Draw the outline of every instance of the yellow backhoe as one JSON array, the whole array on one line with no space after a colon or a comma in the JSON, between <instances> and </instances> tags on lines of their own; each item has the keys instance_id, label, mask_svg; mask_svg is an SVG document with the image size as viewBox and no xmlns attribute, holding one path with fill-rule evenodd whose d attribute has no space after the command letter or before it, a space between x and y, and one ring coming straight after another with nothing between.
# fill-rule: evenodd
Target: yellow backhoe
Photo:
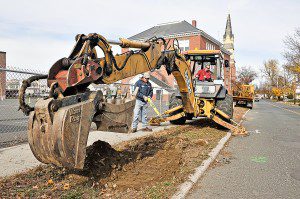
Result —
<instances>
[{"instance_id":1,"label":"yellow backhoe","mask_svg":"<svg viewBox=\"0 0 300 199\"><path fill-rule=\"evenodd\" d=\"M58 60L50 69L48 75L42 75L34 76L24 81L19 92L20 109L29 116L28 129L28 139L32 152L39 161L69 168L82 169L85 161L87 140L91 124L93 121L99 130L118 132L127 132L131 130L132 116L135 100L120 104L114 104L106 102L101 91L89 91L88 87L91 83L100 84L110 84L131 76L165 67L169 75L173 75L177 82L179 92L172 95L169 110L155 118L151 119L151 123L156 124L167 121L176 124L183 124L185 120L194 117L207 117L237 133L245 130L232 122L233 106L232 98L222 84L211 82L198 82L193 77L196 65L203 65L207 61L217 63L221 66L226 65L226 61L221 61L221 56L214 54L204 55L199 52L191 52L185 55L178 52L179 48L174 41L172 49L167 49L166 41L162 38L152 38L144 42L137 42L122 38L118 41L108 41L103 36L94 33L87 35L81 34L76 36L76 43L69 56ZM36 102L35 107L30 107L24 100L25 92L32 82L41 79L47 79L47 83L50 89L49 96ZM139 50L130 51L119 55L113 55L111 44L118 45L123 48L134 48ZM103 57L98 57L97 50L101 50Z\"/></svg>"}]
</instances>

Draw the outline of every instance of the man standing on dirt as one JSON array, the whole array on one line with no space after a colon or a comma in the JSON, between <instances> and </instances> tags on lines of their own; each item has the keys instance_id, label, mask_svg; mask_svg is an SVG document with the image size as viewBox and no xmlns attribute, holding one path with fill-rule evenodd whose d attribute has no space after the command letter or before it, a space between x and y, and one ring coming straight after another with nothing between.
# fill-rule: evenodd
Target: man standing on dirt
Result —
<instances>
[{"instance_id":1,"label":"man standing on dirt","mask_svg":"<svg viewBox=\"0 0 300 199\"><path fill-rule=\"evenodd\" d=\"M148 128L147 124L148 124L147 118L148 98L152 98L153 94L153 89L151 84L149 81L150 77L150 73L144 73L141 78L141 79L136 82L134 88L134 90L138 89L137 93L136 94L136 102L134 110L134 114L132 126L132 132L136 132L139 120L139 116L141 112L142 126L142 130L145 131L152 131L152 129Z\"/></svg>"}]
</instances>

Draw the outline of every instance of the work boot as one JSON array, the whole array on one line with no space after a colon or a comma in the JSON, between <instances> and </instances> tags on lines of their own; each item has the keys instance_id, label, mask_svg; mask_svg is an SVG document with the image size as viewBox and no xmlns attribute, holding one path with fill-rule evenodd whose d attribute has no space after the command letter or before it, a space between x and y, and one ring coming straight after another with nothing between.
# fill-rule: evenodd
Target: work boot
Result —
<instances>
[{"instance_id":1,"label":"work boot","mask_svg":"<svg viewBox=\"0 0 300 199\"><path fill-rule=\"evenodd\" d=\"M134 133L138 131L136 130L138 129L134 128L130 131L130 133Z\"/></svg>"},{"instance_id":2,"label":"work boot","mask_svg":"<svg viewBox=\"0 0 300 199\"><path fill-rule=\"evenodd\" d=\"M151 131L153 130L147 127L144 128L140 130L145 131Z\"/></svg>"}]
</instances>

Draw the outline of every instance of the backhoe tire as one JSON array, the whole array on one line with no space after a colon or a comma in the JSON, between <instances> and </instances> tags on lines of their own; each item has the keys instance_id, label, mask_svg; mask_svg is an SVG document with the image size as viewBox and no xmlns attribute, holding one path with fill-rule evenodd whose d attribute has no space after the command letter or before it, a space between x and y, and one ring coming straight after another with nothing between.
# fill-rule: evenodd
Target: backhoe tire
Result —
<instances>
[{"instance_id":1,"label":"backhoe tire","mask_svg":"<svg viewBox=\"0 0 300 199\"><path fill-rule=\"evenodd\" d=\"M254 108L253 107L253 102L247 102L246 107L248 107L250 109Z\"/></svg>"},{"instance_id":2,"label":"backhoe tire","mask_svg":"<svg viewBox=\"0 0 300 199\"><path fill-rule=\"evenodd\" d=\"M180 98L172 97L171 96L169 107L169 109L182 105L182 100ZM181 125L185 124L187 118L186 117L182 117L176 120L171 120L170 123L173 124L177 125ZM174 115L175 115L183 111L184 110L180 109L170 114L171 116Z\"/></svg>"},{"instance_id":3,"label":"backhoe tire","mask_svg":"<svg viewBox=\"0 0 300 199\"><path fill-rule=\"evenodd\" d=\"M194 114L192 113L186 113L186 119L188 120L192 120L194 118Z\"/></svg>"},{"instance_id":4,"label":"backhoe tire","mask_svg":"<svg viewBox=\"0 0 300 199\"><path fill-rule=\"evenodd\" d=\"M233 116L233 97L231 95L227 94L226 94L225 98L221 100L217 100L216 103L216 107L220 110L224 112L226 114L232 118Z\"/></svg>"}]
</instances>

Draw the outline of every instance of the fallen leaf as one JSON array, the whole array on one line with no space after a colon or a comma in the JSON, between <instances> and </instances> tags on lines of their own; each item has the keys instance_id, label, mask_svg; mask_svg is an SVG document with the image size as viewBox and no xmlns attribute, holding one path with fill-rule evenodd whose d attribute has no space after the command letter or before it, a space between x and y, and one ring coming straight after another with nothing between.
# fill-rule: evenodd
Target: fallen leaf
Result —
<instances>
[{"instance_id":1,"label":"fallen leaf","mask_svg":"<svg viewBox=\"0 0 300 199\"><path fill-rule=\"evenodd\" d=\"M49 179L47 183L49 185L55 184L54 183L52 179L51 179Z\"/></svg>"},{"instance_id":2,"label":"fallen leaf","mask_svg":"<svg viewBox=\"0 0 300 199\"><path fill-rule=\"evenodd\" d=\"M66 190L70 189L70 187L69 183L65 183L63 187L64 190Z\"/></svg>"}]
</instances>

